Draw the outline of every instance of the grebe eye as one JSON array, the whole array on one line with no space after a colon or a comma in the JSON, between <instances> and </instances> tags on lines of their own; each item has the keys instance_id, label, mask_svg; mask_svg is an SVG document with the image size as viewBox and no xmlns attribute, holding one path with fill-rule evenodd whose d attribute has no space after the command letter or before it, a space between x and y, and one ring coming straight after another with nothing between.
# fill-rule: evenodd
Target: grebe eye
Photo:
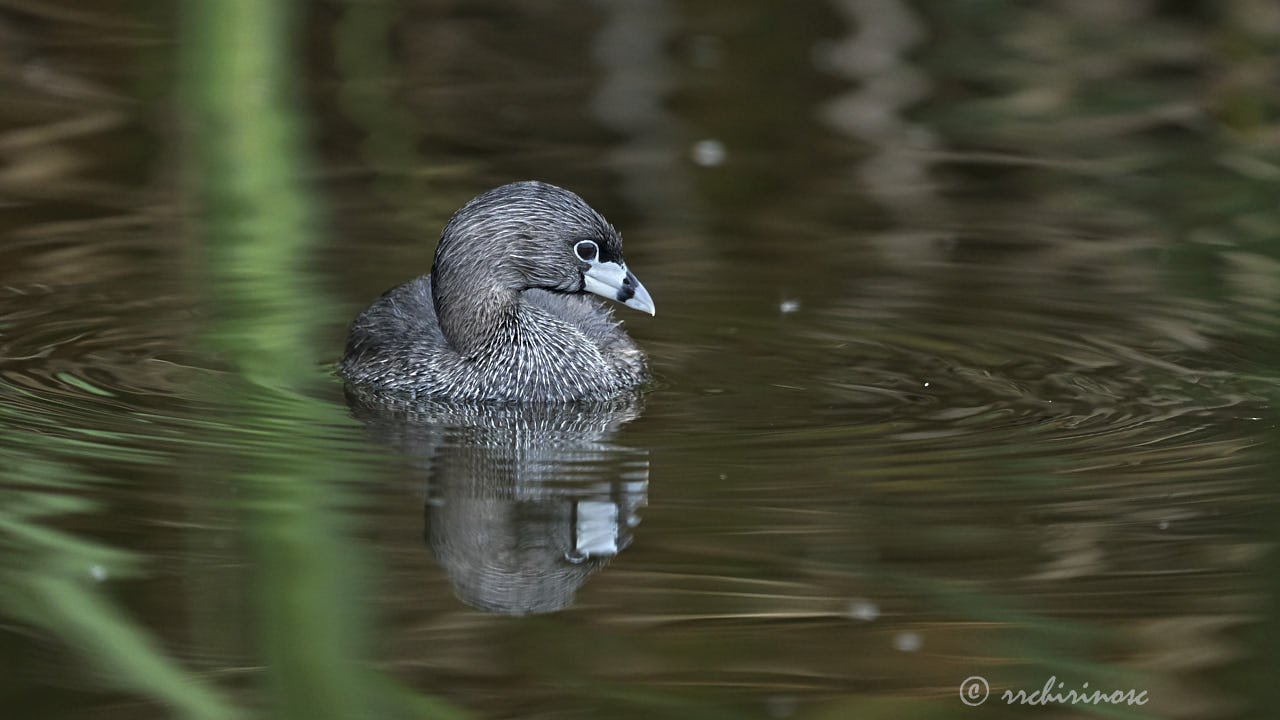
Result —
<instances>
[{"instance_id":1,"label":"grebe eye","mask_svg":"<svg viewBox=\"0 0 1280 720\"><path fill-rule=\"evenodd\" d=\"M594 261L598 255L598 246L594 241L584 240L577 243L574 247L575 254L582 260L587 262Z\"/></svg>"}]
</instances>

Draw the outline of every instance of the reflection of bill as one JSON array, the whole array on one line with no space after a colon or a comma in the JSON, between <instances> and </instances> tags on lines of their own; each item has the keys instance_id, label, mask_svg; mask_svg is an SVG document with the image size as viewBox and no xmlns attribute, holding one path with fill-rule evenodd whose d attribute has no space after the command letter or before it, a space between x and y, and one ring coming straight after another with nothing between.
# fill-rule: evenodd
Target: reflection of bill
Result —
<instances>
[{"instance_id":1,"label":"reflection of bill","mask_svg":"<svg viewBox=\"0 0 1280 720\"><path fill-rule=\"evenodd\" d=\"M418 402L389 405L385 400L360 397L349 391L349 403L374 436L413 456L428 479L424 537L462 602L484 611L519 615L551 612L571 606L577 589L631 542L632 532L639 523L638 510L647 503L648 452L609 443L619 427L639 414L638 398L624 398L606 403L566 405L462 405Z\"/></svg>"},{"instance_id":2,"label":"reflection of bill","mask_svg":"<svg viewBox=\"0 0 1280 720\"><path fill-rule=\"evenodd\" d=\"M619 523L619 506L612 501L590 500L580 500L575 503L574 523L574 549L565 556L572 561L581 561L593 556L598 557L610 557L617 554L630 539L629 534L625 535Z\"/></svg>"}]
</instances>

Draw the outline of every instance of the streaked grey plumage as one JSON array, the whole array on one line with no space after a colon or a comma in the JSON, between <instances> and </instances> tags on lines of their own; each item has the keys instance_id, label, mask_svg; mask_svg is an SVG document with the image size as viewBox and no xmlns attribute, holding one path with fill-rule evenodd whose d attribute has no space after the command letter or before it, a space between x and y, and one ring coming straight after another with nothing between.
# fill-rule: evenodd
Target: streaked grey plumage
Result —
<instances>
[{"instance_id":1,"label":"streaked grey plumage","mask_svg":"<svg viewBox=\"0 0 1280 720\"><path fill-rule=\"evenodd\" d=\"M442 232L430 277L422 276L388 291L354 319L349 331L345 355L339 369L349 380L373 390L456 400L494 400L512 402L553 402L613 396L646 381L644 354L613 319L610 310L583 292L607 293L631 306L652 312L652 301L622 260L621 240L615 229L573 192L539 182L519 182L500 187L476 197L456 212ZM595 246L579 248L587 240Z\"/></svg>"}]
</instances>

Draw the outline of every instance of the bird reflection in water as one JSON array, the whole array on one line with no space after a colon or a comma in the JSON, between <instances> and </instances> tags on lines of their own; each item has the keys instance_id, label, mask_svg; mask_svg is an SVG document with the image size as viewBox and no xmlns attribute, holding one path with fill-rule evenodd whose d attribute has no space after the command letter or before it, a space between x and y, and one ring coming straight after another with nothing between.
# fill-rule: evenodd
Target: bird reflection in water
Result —
<instances>
[{"instance_id":1,"label":"bird reflection in water","mask_svg":"<svg viewBox=\"0 0 1280 720\"><path fill-rule=\"evenodd\" d=\"M648 452L611 443L619 427L639 416L642 401L637 393L609 400L562 404L502 405L377 397L349 384L346 397L354 415L364 422L373 438L415 458L426 479L425 540L463 602L482 611L514 615L549 613L571 606L577 589L629 544L647 498Z\"/></svg>"}]
</instances>

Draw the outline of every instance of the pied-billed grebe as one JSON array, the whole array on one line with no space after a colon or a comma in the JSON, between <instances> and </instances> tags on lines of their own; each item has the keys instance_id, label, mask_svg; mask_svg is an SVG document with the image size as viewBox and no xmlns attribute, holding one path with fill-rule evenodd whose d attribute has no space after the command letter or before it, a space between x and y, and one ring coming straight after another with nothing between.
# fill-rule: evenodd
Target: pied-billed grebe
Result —
<instances>
[{"instance_id":1,"label":"pied-billed grebe","mask_svg":"<svg viewBox=\"0 0 1280 720\"><path fill-rule=\"evenodd\" d=\"M620 234L576 194L550 184L529 181L507 184L482 194L461 207L444 227L430 273L388 291L355 318L350 328L341 372L351 381L373 390L455 400L495 400L511 402L553 402L612 396L646 381L644 354L613 319L610 310L584 293L593 293L654 315L654 302L623 261Z\"/></svg>"}]
</instances>

